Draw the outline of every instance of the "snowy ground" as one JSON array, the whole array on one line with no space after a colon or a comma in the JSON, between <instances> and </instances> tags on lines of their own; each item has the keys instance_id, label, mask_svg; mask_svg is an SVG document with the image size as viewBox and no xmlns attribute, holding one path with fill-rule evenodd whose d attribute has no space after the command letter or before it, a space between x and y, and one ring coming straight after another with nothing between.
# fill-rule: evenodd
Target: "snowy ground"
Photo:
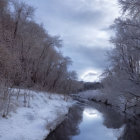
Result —
<instances>
[{"instance_id":1,"label":"snowy ground","mask_svg":"<svg viewBox=\"0 0 140 140\"><path fill-rule=\"evenodd\" d=\"M122 97L118 97L114 96L114 97L109 94L103 93L103 91L101 90L86 90L88 91L81 92L76 95L78 97L85 99L93 100L99 102L105 103L106 99L107 101L107 102L116 107L119 107L121 111L122 109L123 111L124 105L125 104L121 104L125 102L125 99ZM112 94L113 96L113 93Z\"/></svg>"},{"instance_id":2,"label":"snowy ground","mask_svg":"<svg viewBox=\"0 0 140 140\"><path fill-rule=\"evenodd\" d=\"M64 96L55 94L43 93L39 92L39 93L32 91L28 91L28 96L30 93L30 101L26 107L24 107L25 105L23 102L23 93L27 91L23 90L20 93L20 97L16 103L12 103L15 109L15 111L11 111L7 118L0 118L0 140L42 140L49 134L50 130L55 128L58 123L60 123L64 117L68 112L69 108L74 102L70 99L67 101L64 100Z\"/></svg>"},{"instance_id":3,"label":"snowy ground","mask_svg":"<svg viewBox=\"0 0 140 140\"><path fill-rule=\"evenodd\" d=\"M135 116L135 114L140 114L140 107L138 106L134 107L136 108L132 108L130 107L135 105L135 101L133 98L130 103L130 100L127 104L128 109L126 111L125 108L126 100L124 96L113 96L113 91L111 96L111 94L103 93L103 91L101 90L89 90L81 92L76 95L73 95L78 98L80 97L81 99L85 99L92 100L96 102L96 101L99 102L105 103L106 100L107 102L107 103L111 104L116 110L122 112L120 113L124 113L124 109L125 111L129 117Z\"/></svg>"}]
</instances>

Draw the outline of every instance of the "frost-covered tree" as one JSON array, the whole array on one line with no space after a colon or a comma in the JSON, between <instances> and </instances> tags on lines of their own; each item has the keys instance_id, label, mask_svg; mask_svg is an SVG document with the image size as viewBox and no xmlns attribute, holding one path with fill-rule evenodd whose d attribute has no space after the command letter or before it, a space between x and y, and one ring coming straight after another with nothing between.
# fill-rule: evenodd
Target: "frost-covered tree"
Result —
<instances>
[{"instance_id":1,"label":"frost-covered tree","mask_svg":"<svg viewBox=\"0 0 140 140\"><path fill-rule=\"evenodd\" d=\"M115 37L112 37L111 41L114 45L114 49L110 52L109 56L111 61L111 67L105 72L106 78L103 79L103 81L106 92L110 93L109 96L115 100L119 105L120 101L125 106L125 110L134 106L138 106L140 103L140 1L138 0L119 0L119 4L121 5L122 9L122 13L123 13L121 17L115 20L114 25L112 25L113 30L114 29L115 33Z\"/></svg>"}]
</instances>

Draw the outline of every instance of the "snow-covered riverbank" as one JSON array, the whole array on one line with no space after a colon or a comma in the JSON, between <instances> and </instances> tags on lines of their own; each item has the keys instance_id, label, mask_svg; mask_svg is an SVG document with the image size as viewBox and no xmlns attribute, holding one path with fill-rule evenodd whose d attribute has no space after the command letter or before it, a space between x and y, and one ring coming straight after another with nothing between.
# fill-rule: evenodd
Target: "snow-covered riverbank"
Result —
<instances>
[{"instance_id":1,"label":"snow-covered riverbank","mask_svg":"<svg viewBox=\"0 0 140 140\"><path fill-rule=\"evenodd\" d=\"M30 101L26 108L24 105L26 104L22 101L24 100L23 93L27 91L23 89L20 93L20 97L19 98L16 102L16 104L14 100L14 103L11 102L12 105L14 110L10 112L7 118L0 118L0 140L43 140L50 132L53 129L63 120L69 109L73 104L74 103L70 98L66 101L64 100L64 96L62 95L53 94L37 92L32 91L28 91L30 95Z\"/></svg>"},{"instance_id":2,"label":"snow-covered riverbank","mask_svg":"<svg viewBox=\"0 0 140 140\"><path fill-rule=\"evenodd\" d=\"M139 103L137 103L136 105L135 100L133 97L130 101L130 98L128 103L128 99L123 96L113 96L113 93L112 94L112 95L111 95L107 93L105 93L101 90L86 90L88 91L84 91L79 93L75 95L72 95L76 98L75 99L82 100L84 100L82 101L87 100L102 104L113 107L116 111L118 111L123 115L127 116L129 119L133 119L133 117L135 118L139 118L140 110Z\"/></svg>"}]
</instances>

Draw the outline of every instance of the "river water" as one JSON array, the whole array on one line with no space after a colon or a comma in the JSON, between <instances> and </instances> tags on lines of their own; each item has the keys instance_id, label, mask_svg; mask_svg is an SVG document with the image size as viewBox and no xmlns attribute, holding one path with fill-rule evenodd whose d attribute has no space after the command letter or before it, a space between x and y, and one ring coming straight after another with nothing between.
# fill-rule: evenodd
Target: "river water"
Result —
<instances>
[{"instance_id":1,"label":"river water","mask_svg":"<svg viewBox=\"0 0 140 140\"><path fill-rule=\"evenodd\" d=\"M73 106L70 110L68 115L61 125L58 126L55 131L54 131L44 140L140 140L140 122L137 120L134 121L126 119L126 117L121 115L119 112L114 111L111 107L107 107L107 106L95 103L77 103L77 104Z\"/></svg>"}]
</instances>

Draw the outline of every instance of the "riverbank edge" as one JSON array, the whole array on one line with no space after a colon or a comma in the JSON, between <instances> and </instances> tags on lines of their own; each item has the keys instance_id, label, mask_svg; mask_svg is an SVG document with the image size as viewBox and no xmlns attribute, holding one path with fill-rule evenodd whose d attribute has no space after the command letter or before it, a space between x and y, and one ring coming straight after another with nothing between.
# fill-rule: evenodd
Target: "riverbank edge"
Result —
<instances>
[{"instance_id":1,"label":"riverbank edge","mask_svg":"<svg viewBox=\"0 0 140 140\"><path fill-rule=\"evenodd\" d=\"M97 97L86 98L79 95L73 94L72 97L74 99L84 103L84 102L88 101L104 105L112 108L116 111L118 111L122 114L120 115L124 115L127 119L132 120L137 120L140 116L140 114L136 114L128 113L128 112L124 110L120 107L116 105L113 105L113 104L109 102L107 98L102 100L101 98L97 99L95 98Z\"/></svg>"},{"instance_id":2,"label":"riverbank edge","mask_svg":"<svg viewBox=\"0 0 140 140\"><path fill-rule=\"evenodd\" d=\"M11 102L15 109L9 113L9 114L6 118L0 117L0 122L1 126L0 127L0 139L3 140L13 140L17 139L28 140L26 139L35 140L43 140L53 131L62 123L69 112L70 107L72 107L75 103L74 101L71 97L58 94L47 93L32 91L21 90L19 100L15 100L13 97L14 103ZM23 98L24 92L29 92L31 97L30 102L30 107L25 107L24 105ZM14 90L16 94L16 90L14 88Z\"/></svg>"},{"instance_id":3,"label":"riverbank edge","mask_svg":"<svg viewBox=\"0 0 140 140\"><path fill-rule=\"evenodd\" d=\"M49 135L57 129L66 118L69 112L69 109L73 106L73 105L68 108L68 112L62 115L58 116L58 117L54 122L49 124L46 126L48 127L48 125L51 127L48 128L47 129L49 130L49 134L48 132L47 136L45 136L43 140L46 140Z\"/></svg>"}]
</instances>

